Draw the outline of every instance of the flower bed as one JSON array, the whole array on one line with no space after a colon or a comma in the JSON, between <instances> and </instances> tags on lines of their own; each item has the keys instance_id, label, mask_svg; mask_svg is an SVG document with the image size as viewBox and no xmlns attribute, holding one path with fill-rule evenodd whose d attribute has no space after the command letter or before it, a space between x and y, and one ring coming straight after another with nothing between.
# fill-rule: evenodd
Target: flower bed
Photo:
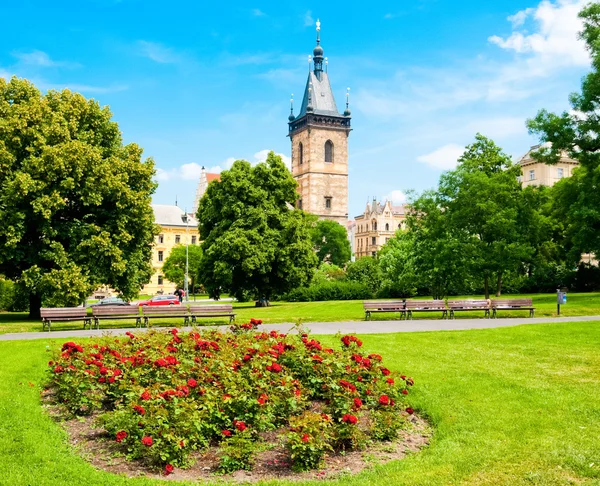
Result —
<instances>
[{"instance_id":1,"label":"flower bed","mask_svg":"<svg viewBox=\"0 0 600 486\"><path fill-rule=\"evenodd\" d=\"M216 444L219 448L219 470L225 473L241 469L251 469L257 453L265 446L261 440L265 433L277 431L283 434L292 469L298 471L319 468L329 451L360 449L370 440L391 440L396 438L406 419L414 411L405 405L405 399L414 380L386 369L379 354L361 354L362 342L354 336L342 336L340 350L325 347L307 334L288 334L255 332L259 320L248 325L235 326L233 333L224 334L217 331L181 333L174 329L168 333L152 331L138 334L127 333L127 337L94 339L82 344L66 342L50 363L51 386L57 403L74 415L92 415L129 459L139 459L169 475L176 467L183 468L189 466L193 454Z\"/></svg>"}]
</instances>

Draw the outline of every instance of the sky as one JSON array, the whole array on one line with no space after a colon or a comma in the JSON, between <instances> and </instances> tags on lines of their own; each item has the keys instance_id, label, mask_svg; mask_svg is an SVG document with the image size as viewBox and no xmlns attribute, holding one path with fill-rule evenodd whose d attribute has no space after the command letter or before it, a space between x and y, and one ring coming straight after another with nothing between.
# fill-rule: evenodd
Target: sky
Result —
<instances>
[{"instance_id":1,"label":"sky","mask_svg":"<svg viewBox=\"0 0 600 486\"><path fill-rule=\"evenodd\" d=\"M363 213L367 201L374 198L402 203L410 189L419 192L436 186L442 171L452 169L461 153L478 132L491 138L517 161L538 140L527 132L525 122L543 108L560 112L569 109L568 94L579 90L582 76L589 70L590 59L577 34L582 25L576 14L587 2L580 0L461 0L404 0L371 2L297 1L220 2L131 0L22 0L5 5L0 41L0 77L19 76L33 81L41 90L69 88L110 107L127 143L135 142L156 162L158 187L152 201L191 209L202 165L211 173L228 168L235 159L262 161L270 149L281 155L288 164L291 150L286 126L292 92L299 108L308 72L307 57L315 46L315 21L321 20L321 40L337 105L343 112L345 91L349 86L353 128L349 140L349 217Z\"/></svg>"}]
</instances>

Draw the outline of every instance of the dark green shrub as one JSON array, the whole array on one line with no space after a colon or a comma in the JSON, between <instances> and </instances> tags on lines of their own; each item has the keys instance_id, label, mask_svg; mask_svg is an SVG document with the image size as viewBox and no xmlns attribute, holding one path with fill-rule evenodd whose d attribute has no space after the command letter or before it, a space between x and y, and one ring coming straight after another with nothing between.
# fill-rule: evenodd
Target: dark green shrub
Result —
<instances>
[{"instance_id":1,"label":"dark green shrub","mask_svg":"<svg viewBox=\"0 0 600 486\"><path fill-rule=\"evenodd\" d=\"M15 312L28 311L29 295L22 287L10 280L0 279L0 310Z\"/></svg>"},{"instance_id":2,"label":"dark green shrub","mask_svg":"<svg viewBox=\"0 0 600 486\"><path fill-rule=\"evenodd\" d=\"M349 264L346 271L348 281L358 282L369 287L374 294L381 287L382 275L378 258L365 257L357 260Z\"/></svg>"},{"instance_id":3,"label":"dark green shrub","mask_svg":"<svg viewBox=\"0 0 600 486\"><path fill-rule=\"evenodd\" d=\"M367 286L358 282L336 281L325 282L307 287L295 289L287 294L284 299L291 302L330 301L331 300L363 300L373 298L373 291Z\"/></svg>"}]
</instances>

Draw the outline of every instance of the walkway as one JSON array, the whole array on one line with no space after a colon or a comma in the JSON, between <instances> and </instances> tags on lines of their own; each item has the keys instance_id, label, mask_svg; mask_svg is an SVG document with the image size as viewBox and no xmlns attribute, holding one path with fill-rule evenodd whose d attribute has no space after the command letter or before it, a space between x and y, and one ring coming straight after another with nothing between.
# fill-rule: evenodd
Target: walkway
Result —
<instances>
[{"instance_id":1,"label":"walkway","mask_svg":"<svg viewBox=\"0 0 600 486\"><path fill-rule=\"evenodd\" d=\"M480 329L507 327L530 324L567 323L571 322L600 321L600 316L582 316L578 317L532 318L476 319L437 320L387 321L316 322L302 324L314 334L335 334L339 332L343 334L379 334L403 332L446 331ZM78 330L43 332L9 333L0 335L0 341L43 339L53 339L76 338L109 335L123 335L127 332L139 332L141 329L131 328L120 328L118 329ZM286 333L293 329L294 324L288 323L281 324L269 324L261 325L260 329L266 332L273 330ZM162 326L153 329L170 329L170 327ZM218 326L219 329L226 330L229 326ZM191 327L180 328L184 331L189 331ZM207 326L201 329L209 329L213 327Z\"/></svg>"}]
</instances>

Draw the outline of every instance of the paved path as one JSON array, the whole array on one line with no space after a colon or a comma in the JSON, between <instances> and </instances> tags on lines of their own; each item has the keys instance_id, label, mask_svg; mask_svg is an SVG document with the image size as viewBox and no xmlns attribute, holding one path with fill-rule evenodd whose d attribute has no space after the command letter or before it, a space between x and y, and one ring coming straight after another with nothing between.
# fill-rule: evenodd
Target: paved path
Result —
<instances>
[{"instance_id":1,"label":"paved path","mask_svg":"<svg viewBox=\"0 0 600 486\"><path fill-rule=\"evenodd\" d=\"M530 324L564 323L590 321L600 321L600 316L583 316L579 317L533 318L472 319L439 320L387 321L363 321L302 323L307 328L314 334L335 334L339 332L346 334L350 333L363 334L378 334L404 332L442 331L465 330L507 327ZM43 339L56 339L112 335L123 335L127 332L141 331L135 328L118 328L120 329L78 330L43 332L9 333L0 335L0 341ZM288 323L281 324L266 324L259 327L266 332L273 330L281 332L288 332L294 329L294 324ZM219 326L215 328L226 330L229 326ZM154 329L170 329L170 327L158 327ZM187 327L181 329L188 332L191 328ZM203 326L203 329L213 327Z\"/></svg>"}]
</instances>

